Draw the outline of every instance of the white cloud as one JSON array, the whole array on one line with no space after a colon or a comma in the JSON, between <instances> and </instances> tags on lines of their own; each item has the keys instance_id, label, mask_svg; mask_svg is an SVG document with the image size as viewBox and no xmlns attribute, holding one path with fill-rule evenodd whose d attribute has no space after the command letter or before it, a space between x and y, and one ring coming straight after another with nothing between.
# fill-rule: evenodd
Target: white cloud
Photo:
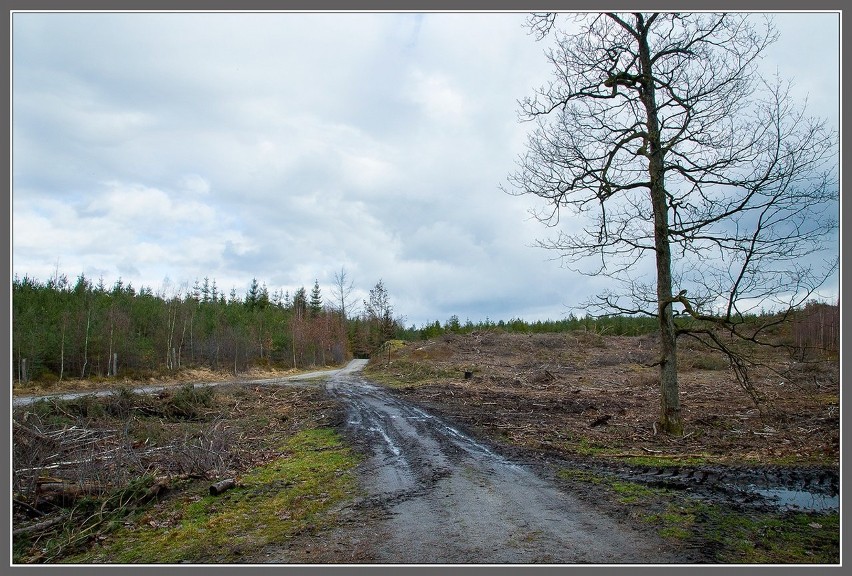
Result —
<instances>
[{"instance_id":1,"label":"white cloud","mask_svg":"<svg viewBox=\"0 0 852 576\"><path fill-rule=\"evenodd\" d=\"M441 73L429 73L416 69L411 72L408 89L408 95L413 101L421 106L431 121L453 126L465 123L466 117L465 98L459 90L453 87L451 80Z\"/></svg>"},{"instance_id":2,"label":"white cloud","mask_svg":"<svg viewBox=\"0 0 852 576\"><path fill-rule=\"evenodd\" d=\"M87 270L157 288L167 276L176 284L207 276L227 292L233 285L242 295L254 276L271 289L310 287L316 277L328 296L333 274L345 265L363 296L382 277L399 312L416 324L457 314L462 318L557 317L598 287L561 269L551 254L528 246L550 231L527 218L533 199L509 197L498 190L523 146L528 126L516 122L517 101L548 81L552 73L542 53L547 43L536 43L520 26L526 14L402 13L224 13L16 13L13 20L13 271L47 279L59 261L70 277ZM810 86L821 82L819 58L805 57L808 44L792 40L802 59L800 80Z\"/></svg>"},{"instance_id":3,"label":"white cloud","mask_svg":"<svg viewBox=\"0 0 852 576\"><path fill-rule=\"evenodd\" d=\"M209 194L210 190L210 183L203 177L197 174L186 174L180 179L179 186L180 189L192 194L204 196Z\"/></svg>"}]
</instances>

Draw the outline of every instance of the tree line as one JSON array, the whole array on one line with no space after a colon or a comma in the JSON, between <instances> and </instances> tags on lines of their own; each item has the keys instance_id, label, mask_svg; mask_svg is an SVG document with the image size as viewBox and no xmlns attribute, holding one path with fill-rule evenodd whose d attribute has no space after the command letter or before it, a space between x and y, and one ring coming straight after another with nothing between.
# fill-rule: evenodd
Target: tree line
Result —
<instances>
[{"instance_id":1,"label":"tree line","mask_svg":"<svg viewBox=\"0 0 852 576\"><path fill-rule=\"evenodd\" d=\"M399 338L408 341L427 340L449 334L466 334L490 330L519 334L560 333L579 331L591 332L603 336L639 336L659 333L658 320L651 316L634 316L622 314L613 314L596 316L589 313L580 316L570 313L566 318L531 321L513 317L509 320L492 321L488 318L475 322L469 319L462 322L457 315L452 315L442 323L437 320L417 327L411 326L397 333ZM774 345L787 346L795 356L802 359L812 356L835 353L839 350L840 305L812 299L803 306L782 312L766 310L743 315L743 323L753 326L770 326ZM701 322L688 315L681 315L675 319L676 326L681 330L698 329Z\"/></svg>"},{"instance_id":2,"label":"tree line","mask_svg":"<svg viewBox=\"0 0 852 576\"><path fill-rule=\"evenodd\" d=\"M81 275L72 284L60 273L43 283L28 276L13 279L12 373L14 381L47 381L74 378L120 377L137 378L195 367L238 373L253 366L295 368L341 363L353 357L369 357L389 339L426 340L448 334L464 334L487 330L529 334L587 331L603 335L632 336L658 333L656 318L624 315L570 315L558 320L526 321L522 319L463 321L455 314L446 320L405 328L402 319L396 316L387 289L381 279L357 307L352 285L343 269L336 276L327 299L316 280L310 292L303 287L291 294L283 290L269 291L265 284L253 279L246 294L240 297L234 288L226 296L210 278L196 281L192 289L163 287L156 293L146 286L137 290L120 279L110 287ZM792 314L761 312L746 319L752 325L787 325L781 336L804 358L813 351L831 352L839 349L839 306L812 301ZM685 315L677 320L679 326L695 325L696 320Z\"/></svg>"},{"instance_id":3,"label":"tree line","mask_svg":"<svg viewBox=\"0 0 852 576\"><path fill-rule=\"evenodd\" d=\"M365 357L402 329L401 320L395 318L387 289L381 280L372 288L359 311L355 305L354 288L343 269L336 275L330 298L325 298L317 280L310 291L302 287L291 294L283 290L269 291L265 284L253 279L247 292L242 296L233 288L227 295L217 287L215 279L196 280L193 287L166 285L155 293L149 286L137 289L120 279L108 287L101 278L96 284L82 273L73 283L62 273L43 282L28 276L14 277L12 285L12 378L20 382L106 377L137 378L194 367L238 373L254 366L295 368L341 363L353 357Z\"/></svg>"},{"instance_id":4,"label":"tree line","mask_svg":"<svg viewBox=\"0 0 852 576\"><path fill-rule=\"evenodd\" d=\"M437 320L418 327L412 326L403 331L400 337L405 340L426 340L447 334L469 334L473 332L489 330L498 330L503 332L529 334L536 333L559 333L577 331L588 331L603 335L624 336L637 336L656 332L658 327L655 319L647 317L633 317L622 315L613 315L597 317L587 314L579 317L571 313L566 318L529 321L519 318L494 321L488 318L474 322L467 318L463 323L457 315L451 315L443 324Z\"/></svg>"}]
</instances>

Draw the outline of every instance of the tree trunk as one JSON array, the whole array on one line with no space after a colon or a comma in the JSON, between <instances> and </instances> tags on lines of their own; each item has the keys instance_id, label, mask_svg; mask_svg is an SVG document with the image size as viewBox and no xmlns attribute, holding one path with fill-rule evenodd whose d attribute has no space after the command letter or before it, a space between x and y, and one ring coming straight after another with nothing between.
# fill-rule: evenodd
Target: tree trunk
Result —
<instances>
[{"instance_id":1,"label":"tree trunk","mask_svg":"<svg viewBox=\"0 0 852 576\"><path fill-rule=\"evenodd\" d=\"M672 311L672 288L671 255L669 240L668 206L664 178L664 152L662 148L659 121L656 104L650 53L647 37L647 30L640 21L637 27L642 33L640 41L640 60L644 78L644 90L641 97L647 113L647 153L649 161L650 194L653 212L657 278L658 317L661 337L660 376L661 405L660 412L660 423L665 433L681 435L684 431L679 401L679 389L677 373L676 335Z\"/></svg>"},{"instance_id":2,"label":"tree trunk","mask_svg":"<svg viewBox=\"0 0 852 576\"><path fill-rule=\"evenodd\" d=\"M64 349L67 319L63 314L63 322L61 336L61 345L60 364L60 368L59 381L62 382L64 375Z\"/></svg>"},{"instance_id":3,"label":"tree trunk","mask_svg":"<svg viewBox=\"0 0 852 576\"><path fill-rule=\"evenodd\" d=\"M13 532L13 536L20 536L34 533L46 530L62 523L67 520L68 516L64 514L59 516L34 524L14 529Z\"/></svg>"},{"instance_id":4,"label":"tree trunk","mask_svg":"<svg viewBox=\"0 0 852 576\"><path fill-rule=\"evenodd\" d=\"M91 307L87 312L87 318L85 334L84 347L84 355L82 368L81 373L81 379L85 377L88 361L88 349L89 335L91 312Z\"/></svg>"},{"instance_id":5,"label":"tree trunk","mask_svg":"<svg viewBox=\"0 0 852 576\"><path fill-rule=\"evenodd\" d=\"M112 370L112 365L111 361L113 357L113 347L114 325L114 319L111 319L110 331L109 342L109 347L107 367L107 376L115 376L115 374Z\"/></svg>"},{"instance_id":6,"label":"tree trunk","mask_svg":"<svg viewBox=\"0 0 852 576\"><path fill-rule=\"evenodd\" d=\"M171 370L173 368L172 361L172 355L173 351L172 346L173 330L173 326L171 305L167 303L166 312L167 319L166 331L166 343L165 350L166 354L165 358L165 362L167 370Z\"/></svg>"}]
</instances>

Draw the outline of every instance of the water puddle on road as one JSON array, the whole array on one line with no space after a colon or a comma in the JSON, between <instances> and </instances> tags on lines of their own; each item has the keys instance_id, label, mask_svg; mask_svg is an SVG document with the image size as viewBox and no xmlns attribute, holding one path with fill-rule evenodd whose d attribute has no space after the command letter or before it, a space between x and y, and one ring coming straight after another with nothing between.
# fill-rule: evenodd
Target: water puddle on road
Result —
<instances>
[{"instance_id":1,"label":"water puddle on road","mask_svg":"<svg viewBox=\"0 0 852 576\"><path fill-rule=\"evenodd\" d=\"M769 489L750 486L750 489L760 495L771 500L781 508L792 510L826 511L839 510L839 494L832 495L823 493L811 492L804 490L796 490L784 488L775 488Z\"/></svg>"},{"instance_id":2,"label":"water puddle on road","mask_svg":"<svg viewBox=\"0 0 852 576\"><path fill-rule=\"evenodd\" d=\"M387 444L389 448L394 454L396 456L400 456L401 451L394 443L386 432L382 428L376 427L371 427L367 429L372 432L378 432L383 438Z\"/></svg>"}]
</instances>

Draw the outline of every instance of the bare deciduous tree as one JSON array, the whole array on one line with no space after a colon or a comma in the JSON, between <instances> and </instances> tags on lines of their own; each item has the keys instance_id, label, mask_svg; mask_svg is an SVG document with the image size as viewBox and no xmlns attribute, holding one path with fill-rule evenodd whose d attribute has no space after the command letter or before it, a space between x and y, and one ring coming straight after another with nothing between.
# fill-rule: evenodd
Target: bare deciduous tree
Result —
<instances>
[{"instance_id":1,"label":"bare deciduous tree","mask_svg":"<svg viewBox=\"0 0 852 576\"><path fill-rule=\"evenodd\" d=\"M334 299L336 307L341 316L342 321L345 325L346 318L355 312L354 308L358 300L352 296L354 289L354 284L349 278L345 267L341 267L340 271L334 273L334 283L331 289L332 296Z\"/></svg>"},{"instance_id":2,"label":"bare deciduous tree","mask_svg":"<svg viewBox=\"0 0 852 576\"><path fill-rule=\"evenodd\" d=\"M677 13L631 14L578 14L564 31L557 24L557 14L533 14L527 24L538 39L555 35L555 45L547 54L555 69L553 80L521 103L521 119L536 122L516 171L509 175L510 193L537 195L548 203L535 217L553 227L565 222L564 212L572 214L572 228L538 244L557 251L565 264L584 274L607 276L615 287L588 304L599 312L657 316L660 332L661 427L676 435L683 431L677 375L677 336L691 335L727 353L738 379L756 400L743 357L718 337L719 329L757 343L768 326L745 321L760 306L788 312L805 302L837 268L836 251L829 250L828 262L816 262L836 230L838 137L823 121L808 118L792 97L788 84L760 77L756 63L777 36L771 21L748 14Z\"/></svg>"}]
</instances>

